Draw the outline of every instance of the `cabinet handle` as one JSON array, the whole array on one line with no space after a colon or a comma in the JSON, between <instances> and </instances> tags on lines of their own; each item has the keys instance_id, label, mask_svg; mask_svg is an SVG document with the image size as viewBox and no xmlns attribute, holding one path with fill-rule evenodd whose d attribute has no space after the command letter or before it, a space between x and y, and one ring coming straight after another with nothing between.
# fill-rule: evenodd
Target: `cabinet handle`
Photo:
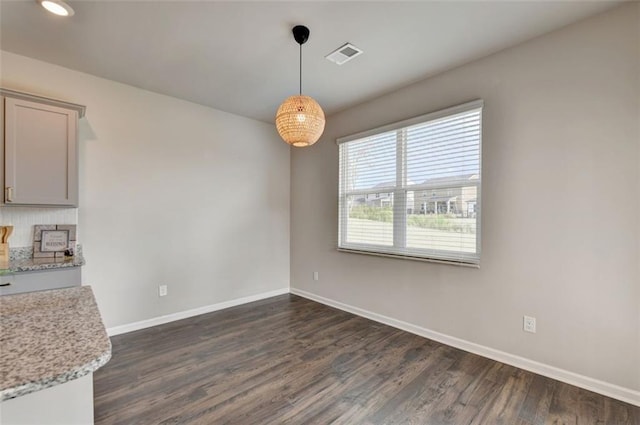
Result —
<instances>
[{"instance_id":1,"label":"cabinet handle","mask_svg":"<svg viewBox=\"0 0 640 425\"><path fill-rule=\"evenodd\" d=\"M13 202L13 188L11 187L7 187L6 190L6 201L9 202Z\"/></svg>"}]
</instances>

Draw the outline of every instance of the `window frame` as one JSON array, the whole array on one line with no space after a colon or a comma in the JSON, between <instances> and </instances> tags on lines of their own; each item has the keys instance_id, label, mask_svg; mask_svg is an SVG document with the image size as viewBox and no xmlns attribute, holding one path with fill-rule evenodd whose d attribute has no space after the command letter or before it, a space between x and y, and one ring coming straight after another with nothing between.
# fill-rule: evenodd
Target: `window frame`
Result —
<instances>
[{"instance_id":1,"label":"window frame","mask_svg":"<svg viewBox=\"0 0 640 425\"><path fill-rule=\"evenodd\" d=\"M338 201L338 251L431 262L460 265L479 268L481 256L482 184L483 101L479 99L440 110L354 134L338 138L335 143L340 147ZM464 180L430 184L407 185L406 131L408 127L433 121L473 110L480 110L478 154L479 177L477 181ZM407 192L414 192L469 187L475 185L477 192L475 212L476 216L476 252L470 256L458 251L446 258L449 251L430 249L410 248L410 253L399 251L406 250L407 218ZM348 142L396 131L396 178L395 185L358 190L343 190L348 183ZM346 208L348 197L363 196L382 193L393 193L393 245L376 245L350 242L346 242L348 227L348 208ZM397 249L397 253L391 252Z\"/></svg>"}]
</instances>

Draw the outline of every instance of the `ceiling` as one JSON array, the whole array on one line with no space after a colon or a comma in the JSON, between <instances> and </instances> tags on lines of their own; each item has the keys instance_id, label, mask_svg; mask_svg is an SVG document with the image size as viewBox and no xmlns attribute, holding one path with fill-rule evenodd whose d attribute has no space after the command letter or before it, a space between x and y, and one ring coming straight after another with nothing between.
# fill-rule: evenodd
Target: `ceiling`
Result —
<instances>
[{"instance_id":1,"label":"ceiling","mask_svg":"<svg viewBox=\"0 0 640 425\"><path fill-rule=\"evenodd\" d=\"M503 49L615 6L618 2L578 1L543 1L337 2L158 1L67 1L76 11L72 18L62 18L49 14L33 0L5 1L0 2L0 48L12 52L263 121L272 123L278 106L285 97L298 92L298 47L289 31L295 24L304 24L312 30L309 42L304 45L304 93L316 98L328 115L443 71ZM348 41L364 50L364 54L341 66L329 62L324 56Z\"/></svg>"}]
</instances>

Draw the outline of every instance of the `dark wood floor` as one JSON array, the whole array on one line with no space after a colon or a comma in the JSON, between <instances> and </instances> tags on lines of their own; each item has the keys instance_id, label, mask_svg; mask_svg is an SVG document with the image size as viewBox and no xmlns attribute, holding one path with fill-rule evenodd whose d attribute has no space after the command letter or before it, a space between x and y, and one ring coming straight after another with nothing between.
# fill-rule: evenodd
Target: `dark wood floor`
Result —
<instances>
[{"instance_id":1,"label":"dark wood floor","mask_svg":"<svg viewBox=\"0 0 640 425\"><path fill-rule=\"evenodd\" d=\"M569 424L640 425L640 408L453 348L292 295L285 295L270 299L114 337L112 360L94 375L96 424L393 424Z\"/></svg>"}]
</instances>

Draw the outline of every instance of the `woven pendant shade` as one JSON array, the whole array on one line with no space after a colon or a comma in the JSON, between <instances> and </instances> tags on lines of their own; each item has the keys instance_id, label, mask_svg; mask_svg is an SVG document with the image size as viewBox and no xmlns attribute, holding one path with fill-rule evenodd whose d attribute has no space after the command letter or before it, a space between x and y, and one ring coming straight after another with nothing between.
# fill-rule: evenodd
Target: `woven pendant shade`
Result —
<instances>
[{"instance_id":1,"label":"woven pendant shade","mask_svg":"<svg viewBox=\"0 0 640 425\"><path fill-rule=\"evenodd\" d=\"M324 130L325 124L325 118L324 113L320 106L313 98L303 95L295 95L287 98L280 106L277 111L275 120L277 131L285 142L296 147L302 147L309 146L317 142Z\"/></svg>"}]
</instances>

